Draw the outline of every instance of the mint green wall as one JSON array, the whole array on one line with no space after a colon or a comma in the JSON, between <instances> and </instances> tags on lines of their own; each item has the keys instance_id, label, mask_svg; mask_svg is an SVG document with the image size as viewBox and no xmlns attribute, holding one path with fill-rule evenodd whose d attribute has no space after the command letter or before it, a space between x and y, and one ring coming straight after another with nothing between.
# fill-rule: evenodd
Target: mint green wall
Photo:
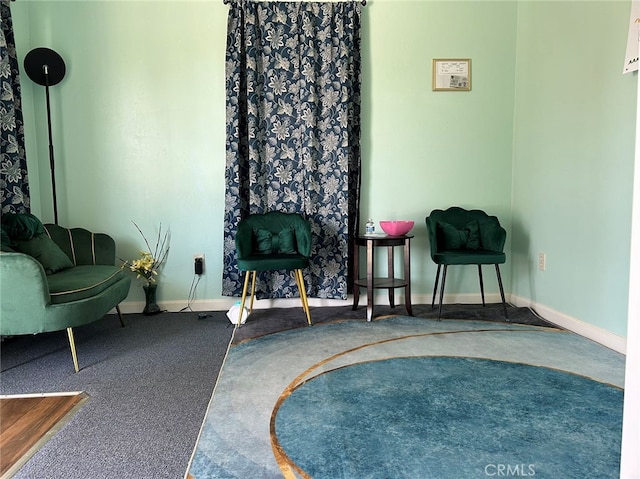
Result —
<instances>
[{"instance_id":1,"label":"mint green wall","mask_svg":"<svg viewBox=\"0 0 640 479\"><path fill-rule=\"evenodd\" d=\"M134 259L143 245L131 221L135 221L151 240L155 239L155 228L161 223L171 229L171 252L163 274L159 294L161 301L186 300L193 276L193 253L205 253L206 273L198 288L198 299L219 297L221 288L220 272L224 189L224 50L227 7L221 2L95 2L56 1L37 2L22 1L11 5L16 29L27 25L31 33L28 45L17 45L21 59L34 46L48 46L59 52L67 62L67 77L52 92L60 223L108 232L116 238L120 257ZM43 192L40 212L44 220L51 220L46 129L36 131L39 149L28 150L29 168L38 164L41 173L37 179ZM26 79L25 103L34 102L38 125L44 124L44 95L41 87L31 88L31 81ZM131 289L130 300L142 300L141 287Z\"/></svg>"},{"instance_id":2,"label":"mint green wall","mask_svg":"<svg viewBox=\"0 0 640 479\"><path fill-rule=\"evenodd\" d=\"M516 9L516 3L500 2L378 2L365 6L363 83L365 90L363 104L363 217L375 219L410 219L416 222L412 247L412 292L430 297L436 267L429 258L425 219L432 209L455 205L485 209L500 217L505 226L509 228L511 177ZM432 92L432 58L472 58L472 90L468 92ZM476 268L450 268L447 292L479 293ZM497 291L495 274L487 269L486 286L488 292ZM509 270L505 267L504 272L508 282Z\"/></svg>"},{"instance_id":3,"label":"mint green wall","mask_svg":"<svg viewBox=\"0 0 640 479\"><path fill-rule=\"evenodd\" d=\"M512 252L511 292L624 337L626 333L635 125L636 74L622 75L630 8L630 2L522 2L519 9L514 152ZM547 267L543 273L537 270L537 252L547 253Z\"/></svg>"},{"instance_id":4,"label":"mint green wall","mask_svg":"<svg viewBox=\"0 0 640 479\"><path fill-rule=\"evenodd\" d=\"M563 28L547 28L541 40L539 23L555 15L553 3L372 0L363 10L363 218L415 220L412 262L414 295L429 299L436 270L429 259L424 220L430 209L457 205L482 208L499 216L513 241L513 255L503 272L507 290L623 335L627 274L630 190L633 141L632 77L621 77L629 3L589 3L588 20L598 22L598 34L569 18L567 9L558 3ZM220 0L153 2L107 1L19 1L12 4L15 29L30 32L17 34L20 58L37 45L54 48L67 60L67 78L52 90L61 223L108 231L117 239L121 257L134 258L141 243L130 220L136 221L151 237L158 223L172 227L172 248L160 290L160 301L186 301L192 278L192 254L205 253L206 273L198 289L198 299L220 300L224 174L224 56L227 7ZM51 221L46 130L43 89L23 80L30 175L39 203L33 210ZM472 57L472 92L432 92L431 87L432 58ZM477 276L474 268L455 268L447 279L449 293L478 294ZM546 129L545 113L552 107L557 124L549 129L555 153L560 151L565 162L553 161L535 132ZM572 245L553 234L570 219L579 221L578 239ZM548 254L549 267L542 278L530 270L531 259L540 248ZM576 137L589 142L578 150L589 154L590 167L576 170ZM609 260L584 260L591 250L606 246ZM604 324L602 312L614 308L620 319ZM498 289L489 270L485 276L488 293ZM572 93L579 108L559 108ZM133 287L129 300L142 300L140 288ZM581 111L596 111L590 123ZM608 231L593 228L596 223L607 224ZM581 261L580 278L571 279ZM569 136L565 123L584 123L572 127ZM581 71L585 62L592 65L586 74ZM530 95L531 88L540 88L540 95ZM609 248L609 239L616 239L616 249ZM593 209L602 213L594 222ZM537 176L544 185L529 181Z\"/></svg>"}]
</instances>

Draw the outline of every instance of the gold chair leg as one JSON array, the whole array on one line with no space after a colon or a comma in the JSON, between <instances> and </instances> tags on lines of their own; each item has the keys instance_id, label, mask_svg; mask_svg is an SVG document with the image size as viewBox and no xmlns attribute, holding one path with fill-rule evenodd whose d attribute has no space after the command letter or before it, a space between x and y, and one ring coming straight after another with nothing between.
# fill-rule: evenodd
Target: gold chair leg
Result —
<instances>
[{"instance_id":1,"label":"gold chair leg","mask_svg":"<svg viewBox=\"0 0 640 479\"><path fill-rule=\"evenodd\" d=\"M249 282L249 278L252 272L248 271L245 274L245 278L244 282L240 308L238 320L236 327L240 327L245 304L247 291Z\"/></svg>"},{"instance_id":2,"label":"gold chair leg","mask_svg":"<svg viewBox=\"0 0 640 479\"><path fill-rule=\"evenodd\" d=\"M301 270L295 270L295 277L298 289L300 293L300 297L303 308L306 314L308 307L305 285L304 284L304 280L303 275Z\"/></svg>"},{"instance_id":3,"label":"gold chair leg","mask_svg":"<svg viewBox=\"0 0 640 479\"><path fill-rule=\"evenodd\" d=\"M300 294L303 309L306 315L308 324L310 327L312 324L308 303L308 299L306 294L306 290L302 270L296 268L295 275L297 284Z\"/></svg>"},{"instance_id":4,"label":"gold chair leg","mask_svg":"<svg viewBox=\"0 0 640 479\"><path fill-rule=\"evenodd\" d=\"M252 274L251 296L250 302L249 313L252 313L255 295L255 287L256 283L257 271L253 271Z\"/></svg>"},{"instance_id":5,"label":"gold chair leg","mask_svg":"<svg viewBox=\"0 0 640 479\"><path fill-rule=\"evenodd\" d=\"M68 338L72 355L74 365L75 373L79 372L79 367L78 363L76 350L74 338L73 331L71 327L70 326L67 330Z\"/></svg>"},{"instance_id":6,"label":"gold chair leg","mask_svg":"<svg viewBox=\"0 0 640 479\"><path fill-rule=\"evenodd\" d=\"M294 276L296 283L298 289L300 293L300 297L303 308L304 310L304 300L301 291L301 287L299 273L298 275L299 270L295 269L297 270L293 270L294 272Z\"/></svg>"}]
</instances>

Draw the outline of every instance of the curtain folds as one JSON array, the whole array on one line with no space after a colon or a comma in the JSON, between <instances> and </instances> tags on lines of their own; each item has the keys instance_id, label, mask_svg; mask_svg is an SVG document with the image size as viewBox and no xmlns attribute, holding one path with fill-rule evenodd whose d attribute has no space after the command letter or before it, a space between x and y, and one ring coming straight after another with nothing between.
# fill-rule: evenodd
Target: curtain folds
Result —
<instances>
[{"instance_id":1,"label":"curtain folds","mask_svg":"<svg viewBox=\"0 0 640 479\"><path fill-rule=\"evenodd\" d=\"M24 127L21 103L21 96L18 63L15 45L10 8L8 0L0 0L0 138L0 184L2 193L1 200L1 213L21 213L30 211L30 203L24 135Z\"/></svg>"},{"instance_id":2,"label":"curtain folds","mask_svg":"<svg viewBox=\"0 0 640 479\"><path fill-rule=\"evenodd\" d=\"M360 62L360 21L362 4L358 2L230 2L227 38L226 71L227 102L226 111L227 131L223 295L234 296L241 294L242 280L236 266L234 237L238 221L247 215L275 210L300 213L311 222L313 235L312 264L305 277L310 297L346 299L349 276L349 260L353 234L357 233L360 180ZM256 289L257 297L290 297L298 294L294 278L279 272L260 276Z\"/></svg>"}]
</instances>

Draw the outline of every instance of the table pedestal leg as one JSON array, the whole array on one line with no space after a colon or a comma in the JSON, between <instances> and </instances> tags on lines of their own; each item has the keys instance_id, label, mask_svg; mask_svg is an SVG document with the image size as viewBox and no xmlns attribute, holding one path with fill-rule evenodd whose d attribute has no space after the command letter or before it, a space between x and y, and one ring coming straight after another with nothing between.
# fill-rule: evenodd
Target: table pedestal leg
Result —
<instances>
[{"instance_id":1,"label":"table pedestal leg","mask_svg":"<svg viewBox=\"0 0 640 479\"><path fill-rule=\"evenodd\" d=\"M410 316L413 316L411 303L410 272L410 239L406 239L404 246L404 280L406 281L405 294L405 304L407 311Z\"/></svg>"},{"instance_id":2,"label":"table pedestal leg","mask_svg":"<svg viewBox=\"0 0 640 479\"><path fill-rule=\"evenodd\" d=\"M388 277L391 282L394 277L394 247L389 245L388 250ZM393 288L389 288L388 292L389 300L390 307L395 308L395 296Z\"/></svg>"},{"instance_id":3,"label":"table pedestal leg","mask_svg":"<svg viewBox=\"0 0 640 479\"><path fill-rule=\"evenodd\" d=\"M367 243L367 321L371 321L373 316L374 284L374 252L373 241L369 240Z\"/></svg>"}]
</instances>

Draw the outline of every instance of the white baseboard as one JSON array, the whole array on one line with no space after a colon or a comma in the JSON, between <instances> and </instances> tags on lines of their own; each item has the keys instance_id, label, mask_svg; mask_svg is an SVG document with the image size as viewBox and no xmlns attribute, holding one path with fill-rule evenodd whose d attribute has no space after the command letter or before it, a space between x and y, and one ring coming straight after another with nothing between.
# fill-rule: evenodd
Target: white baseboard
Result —
<instances>
[{"instance_id":1,"label":"white baseboard","mask_svg":"<svg viewBox=\"0 0 640 479\"><path fill-rule=\"evenodd\" d=\"M191 311L226 311L237 302L241 299L234 297L225 298L202 300L196 300L191 303L189 307ZM287 299L271 299L255 300L253 309L288 308L301 307L300 298L289 298ZM309 307L316 307L343 306L348 306L352 305L352 299L344 300L335 300L315 298L309 298ZM170 312L179 312L187 308L187 301L181 300L176 301L163 301L158 304L162 310ZM120 308L123 314L139 313L143 310L145 303L140 301L125 301L120 304ZM365 302L360 304L366 305L366 295ZM114 309L111 313L115 313Z\"/></svg>"},{"instance_id":2,"label":"white baseboard","mask_svg":"<svg viewBox=\"0 0 640 479\"><path fill-rule=\"evenodd\" d=\"M517 307L530 307L546 320L560 327L568 330L594 341L622 354L626 354L626 339L603 329L567 315L546 306L512 294L507 294L507 301ZM193 301L190 306L191 311L227 311L240 298L232 297ZM271 299L255 300L253 309L286 308L301 307L299 298L290 298L286 299ZM473 294L452 294L444 296L443 304L481 304L480 293ZM338 300L314 298L309 298L309 307L331 307L350 306L354 303L351 295L347 300ZM144 307L144 303L139 301L125 301L119 305L123 314L140 313ZM187 301L167 301L159 303L162 309L169 312L178 312L186 309ZM412 304L431 304L432 297L429 293L420 295L412 295ZM499 293L485 294L485 301L489 303L502 302ZM381 292L376 298L376 304L388 304L387 295ZM359 306L366 306L366 294L360 294L359 301ZM400 295L395 296L396 305L403 306L404 298Z\"/></svg>"},{"instance_id":3,"label":"white baseboard","mask_svg":"<svg viewBox=\"0 0 640 479\"><path fill-rule=\"evenodd\" d=\"M189 308L194 311L226 311L234 304L241 299L237 297L228 297L215 299L193 301ZM263 299L254 301L254 309L287 308L301 307L300 298L288 298L286 299ZM354 298L350 294L347 300L309 298L309 307L331 307L352 306ZM460 294L458 295L445 295L444 304L462 303L469 304L481 304L480 294ZM138 301L126 301L119 304L123 314L140 313L144 307L144 302ZM164 301L159 303L161 309L170 312L179 312L187 306L185 299L177 301ZM412 295L412 304L430 304L432 299L431 295ZM499 293L485 295L486 303L501 302ZM388 304L387 293L376 294L376 304ZM366 294L360 294L358 306L366 306L367 302ZM404 305L404 296L396 295L395 305Z\"/></svg>"},{"instance_id":4,"label":"white baseboard","mask_svg":"<svg viewBox=\"0 0 640 479\"><path fill-rule=\"evenodd\" d=\"M521 307L529 307L546 320L560 327L573 332L622 354L626 354L627 346L626 338L617 335L611 332L594 325L585 322L555 310L549 307L518 296L510 293L510 301L514 306Z\"/></svg>"}]
</instances>

